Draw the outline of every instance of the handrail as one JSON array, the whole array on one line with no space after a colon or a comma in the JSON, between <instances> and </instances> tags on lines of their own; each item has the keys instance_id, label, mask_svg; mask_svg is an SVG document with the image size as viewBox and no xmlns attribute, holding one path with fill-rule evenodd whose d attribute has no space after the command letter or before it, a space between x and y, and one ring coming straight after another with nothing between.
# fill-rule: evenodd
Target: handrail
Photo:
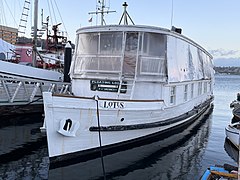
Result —
<instances>
[{"instance_id":1,"label":"handrail","mask_svg":"<svg viewBox=\"0 0 240 180\"><path fill-rule=\"evenodd\" d=\"M133 102L164 102L164 100L160 99L156 100L144 99L134 99L136 100L130 99L120 99L106 98L102 98L98 97L98 101L99 100L114 101L112 100L116 101L120 101ZM74 98L87 99L91 100L95 100L95 96L91 97L76 96L63 94L53 94L53 96L58 97Z\"/></svg>"},{"instance_id":2,"label":"handrail","mask_svg":"<svg viewBox=\"0 0 240 180\"><path fill-rule=\"evenodd\" d=\"M43 92L62 93L67 94L71 94L71 84L69 83L62 82L44 81L26 78L18 78L11 76L6 76L2 77L0 75L0 107L2 103L6 104L7 101L10 105L11 104L22 102L24 105L24 101L26 103L33 102L41 97Z\"/></svg>"}]
</instances>

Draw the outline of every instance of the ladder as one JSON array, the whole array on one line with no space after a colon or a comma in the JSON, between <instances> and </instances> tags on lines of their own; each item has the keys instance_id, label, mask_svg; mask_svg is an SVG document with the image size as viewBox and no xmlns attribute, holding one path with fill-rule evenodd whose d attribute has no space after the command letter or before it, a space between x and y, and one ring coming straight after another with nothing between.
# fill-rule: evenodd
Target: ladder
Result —
<instances>
[{"instance_id":1,"label":"ladder","mask_svg":"<svg viewBox=\"0 0 240 180\"><path fill-rule=\"evenodd\" d=\"M18 30L18 37L23 37L25 34L27 23L28 16L30 8L31 3L29 2L32 0L25 0L24 3L24 4L21 16L19 25Z\"/></svg>"},{"instance_id":2,"label":"ladder","mask_svg":"<svg viewBox=\"0 0 240 180\"><path fill-rule=\"evenodd\" d=\"M122 77L120 80L118 91L118 97L120 97L120 96L125 99L130 99L130 101L133 97L133 95L134 93L136 80L134 76L133 77L129 76L130 77Z\"/></svg>"}]
</instances>

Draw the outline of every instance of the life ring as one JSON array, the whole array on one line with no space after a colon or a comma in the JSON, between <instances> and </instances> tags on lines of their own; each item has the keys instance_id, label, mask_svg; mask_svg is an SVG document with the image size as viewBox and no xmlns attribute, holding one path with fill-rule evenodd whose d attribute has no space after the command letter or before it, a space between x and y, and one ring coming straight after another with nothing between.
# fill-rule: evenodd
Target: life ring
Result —
<instances>
[{"instance_id":1,"label":"life ring","mask_svg":"<svg viewBox=\"0 0 240 180\"><path fill-rule=\"evenodd\" d=\"M29 58L31 56L32 52L32 50L31 49L27 49L26 52L26 54Z\"/></svg>"}]
</instances>

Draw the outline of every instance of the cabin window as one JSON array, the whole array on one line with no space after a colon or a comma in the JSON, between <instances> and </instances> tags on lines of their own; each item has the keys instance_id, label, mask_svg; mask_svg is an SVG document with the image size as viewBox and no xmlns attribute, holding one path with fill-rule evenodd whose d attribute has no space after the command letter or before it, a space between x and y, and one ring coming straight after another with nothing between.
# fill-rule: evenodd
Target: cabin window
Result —
<instances>
[{"instance_id":1,"label":"cabin window","mask_svg":"<svg viewBox=\"0 0 240 180\"><path fill-rule=\"evenodd\" d=\"M121 69L122 46L123 34L122 32L118 32L110 33L102 32L104 33L87 33L79 34L77 51L76 52L76 59L74 69L74 74L99 73L120 73Z\"/></svg>"},{"instance_id":2,"label":"cabin window","mask_svg":"<svg viewBox=\"0 0 240 180\"><path fill-rule=\"evenodd\" d=\"M80 54L96 54L98 53L99 35L98 33L89 33L87 34L80 34L79 37L77 53Z\"/></svg>"},{"instance_id":3,"label":"cabin window","mask_svg":"<svg viewBox=\"0 0 240 180\"><path fill-rule=\"evenodd\" d=\"M164 35L157 33L144 33L143 38L142 53L149 56L164 56L165 52L165 40Z\"/></svg>"},{"instance_id":4,"label":"cabin window","mask_svg":"<svg viewBox=\"0 0 240 180\"><path fill-rule=\"evenodd\" d=\"M121 33L109 33L111 34L106 33L102 33L101 35L100 33L100 54L121 54L122 52L122 42L123 34Z\"/></svg>"},{"instance_id":5,"label":"cabin window","mask_svg":"<svg viewBox=\"0 0 240 180\"><path fill-rule=\"evenodd\" d=\"M151 75L165 75L166 71L165 73L165 59L163 58L146 57L141 57L140 72L140 74Z\"/></svg>"},{"instance_id":6,"label":"cabin window","mask_svg":"<svg viewBox=\"0 0 240 180\"><path fill-rule=\"evenodd\" d=\"M134 75L135 73L136 64L137 56L138 46L138 42L139 36L137 32L129 32L127 33L126 34L125 49L124 54L123 67L122 71L123 75Z\"/></svg>"},{"instance_id":7,"label":"cabin window","mask_svg":"<svg viewBox=\"0 0 240 180\"><path fill-rule=\"evenodd\" d=\"M139 55L140 63L140 75L160 75L165 76L166 74L166 68L165 49L166 51L165 44L165 36L161 34L153 33L143 33L140 40L140 48L139 46L140 52L139 50L140 57Z\"/></svg>"},{"instance_id":8,"label":"cabin window","mask_svg":"<svg viewBox=\"0 0 240 180\"><path fill-rule=\"evenodd\" d=\"M184 88L184 101L187 101L188 99L188 85L185 85Z\"/></svg>"},{"instance_id":9,"label":"cabin window","mask_svg":"<svg viewBox=\"0 0 240 180\"><path fill-rule=\"evenodd\" d=\"M191 86L191 100L194 96L194 83L192 83Z\"/></svg>"},{"instance_id":10,"label":"cabin window","mask_svg":"<svg viewBox=\"0 0 240 180\"><path fill-rule=\"evenodd\" d=\"M171 88L170 86L170 104L175 104L176 102L176 86L172 86Z\"/></svg>"},{"instance_id":11,"label":"cabin window","mask_svg":"<svg viewBox=\"0 0 240 180\"><path fill-rule=\"evenodd\" d=\"M212 84L213 83L209 82L209 91L212 91Z\"/></svg>"},{"instance_id":12,"label":"cabin window","mask_svg":"<svg viewBox=\"0 0 240 180\"><path fill-rule=\"evenodd\" d=\"M201 95L202 93L202 82L198 82L198 95Z\"/></svg>"},{"instance_id":13,"label":"cabin window","mask_svg":"<svg viewBox=\"0 0 240 180\"><path fill-rule=\"evenodd\" d=\"M207 82L204 82L204 93L207 93Z\"/></svg>"}]
</instances>

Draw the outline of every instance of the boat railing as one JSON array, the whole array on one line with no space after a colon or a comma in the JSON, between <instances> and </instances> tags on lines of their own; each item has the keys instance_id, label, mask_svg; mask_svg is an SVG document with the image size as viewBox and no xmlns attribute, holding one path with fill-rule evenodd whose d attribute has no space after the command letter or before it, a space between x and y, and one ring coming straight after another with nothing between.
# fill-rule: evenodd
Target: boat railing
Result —
<instances>
[{"instance_id":1,"label":"boat railing","mask_svg":"<svg viewBox=\"0 0 240 180\"><path fill-rule=\"evenodd\" d=\"M166 64L166 60L164 56L163 57L147 56L140 56L140 74L143 75L160 75L164 76L166 74L165 70Z\"/></svg>"},{"instance_id":2,"label":"boat railing","mask_svg":"<svg viewBox=\"0 0 240 180\"><path fill-rule=\"evenodd\" d=\"M23 78L18 78L8 75L10 76L0 76L0 106L3 105L25 104L32 103L42 103L42 93L45 92L51 92L54 94L71 94L71 84L58 81L47 81L35 79Z\"/></svg>"}]
</instances>

